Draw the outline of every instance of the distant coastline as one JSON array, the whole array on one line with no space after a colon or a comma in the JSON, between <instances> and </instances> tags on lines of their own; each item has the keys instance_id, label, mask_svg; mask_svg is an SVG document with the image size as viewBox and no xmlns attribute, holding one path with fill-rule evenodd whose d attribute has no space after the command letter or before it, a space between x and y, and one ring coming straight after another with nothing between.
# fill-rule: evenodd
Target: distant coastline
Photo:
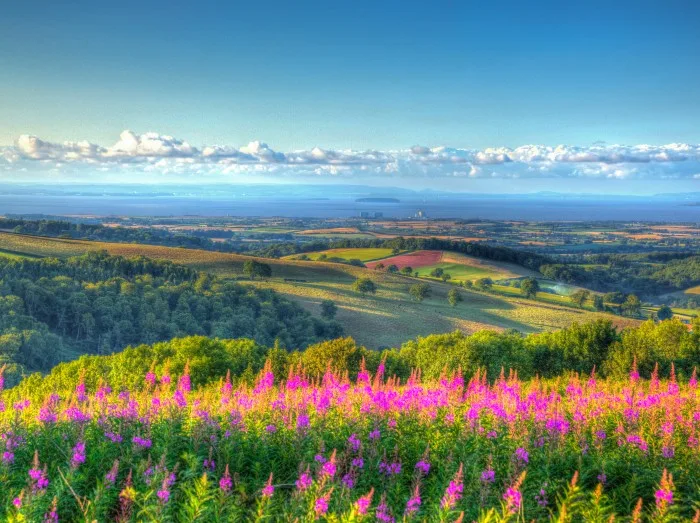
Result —
<instances>
[{"instance_id":1,"label":"distant coastline","mask_svg":"<svg viewBox=\"0 0 700 523\"><path fill-rule=\"evenodd\" d=\"M364 198L359 198L354 201L362 203L400 203L401 201L395 198L379 197L362 197Z\"/></svg>"}]
</instances>

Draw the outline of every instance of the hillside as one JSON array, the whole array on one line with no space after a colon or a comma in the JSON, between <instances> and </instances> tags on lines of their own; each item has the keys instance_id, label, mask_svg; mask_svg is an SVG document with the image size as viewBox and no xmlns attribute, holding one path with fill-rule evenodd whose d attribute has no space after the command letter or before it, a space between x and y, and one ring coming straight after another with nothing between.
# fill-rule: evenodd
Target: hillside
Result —
<instances>
[{"instance_id":1,"label":"hillside","mask_svg":"<svg viewBox=\"0 0 700 523\"><path fill-rule=\"evenodd\" d=\"M516 297L504 297L462 290L464 301L454 308L448 305L446 296L452 285L431 281L432 296L420 304L410 299L408 290L416 279L341 264L307 261L266 259L262 260L271 266L273 277L268 281L249 282L257 287L273 289L296 301L315 314L319 313L321 300L331 299L340 307L336 319L343 325L346 333L370 348L395 346L410 338L459 330L470 332L486 328L495 330L516 329L526 332L562 328L572 323L607 317L619 326L633 324L637 321L603 313L595 313L560 305L541 303ZM114 255L132 256L143 255L156 260L169 260L199 270L225 277L240 277L247 256L190 249L134 244L110 243L39 237L0 232L0 248L16 254L43 256L68 257L90 251L104 250ZM362 297L351 289L352 283L360 276L370 277L379 285L376 296Z\"/></svg>"}]
</instances>

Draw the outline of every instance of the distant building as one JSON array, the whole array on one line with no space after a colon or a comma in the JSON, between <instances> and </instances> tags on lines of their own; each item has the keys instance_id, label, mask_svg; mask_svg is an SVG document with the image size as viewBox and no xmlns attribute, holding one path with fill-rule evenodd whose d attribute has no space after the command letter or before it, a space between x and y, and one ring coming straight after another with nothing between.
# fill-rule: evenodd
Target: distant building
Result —
<instances>
[{"instance_id":1,"label":"distant building","mask_svg":"<svg viewBox=\"0 0 700 523\"><path fill-rule=\"evenodd\" d=\"M415 214L415 218L422 219L428 218L427 217L427 215L423 210L419 209Z\"/></svg>"},{"instance_id":2,"label":"distant building","mask_svg":"<svg viewBox=\"0 0 700 523\"><path fill-rule=\"evenodd\" d=\"M383 218L383 212L375 212L374 214L374 218Z\"/></svg>"},{"instance_id":3,"label":"distant building","mask_svg":"<svg viewBox=\"0 0 700 523\"><path fill-rule=\"evenodd\" d=\"M370 218L370 212L366 211L361 211L360 213L360 217L363 218Z\"/></svg>"}]
</instances>

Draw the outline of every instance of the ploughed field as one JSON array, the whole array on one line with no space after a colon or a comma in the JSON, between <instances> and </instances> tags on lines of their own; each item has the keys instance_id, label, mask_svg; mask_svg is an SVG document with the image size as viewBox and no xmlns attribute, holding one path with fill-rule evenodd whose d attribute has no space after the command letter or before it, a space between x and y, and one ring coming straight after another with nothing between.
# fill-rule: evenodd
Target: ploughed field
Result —
<instances>
[{"instance_id":1,"label":"ploughed field","mask_svg":"<svg viewBox=\"0 0 700 523\"><path fill-rule=\"evenodd\" d=\"M257 259L272 266L272 278L244 283L275 290L296 301L315 314L319 314L321 301L328 299L334 301L338 307L337 318L347 334L369 348L398 346L408 339L457 330L472 332L483 329L503 330L512 328L528 332L566 327L575 321L582 322L599 318L611 319L617 326L634 325L636 321L604 313L596 313L570 307L565 304L535 302L517 296L500 296L462 290L464 301L452 308L447 301L447 292L455 286L435 280L417 279L345 264L287 259ZM243 264L251 257L210 251L139 244L114 243L41 237L0 232L0 248L18 255L68 257L96 250L105 250L113 255L134 256L142 255L159 260L168 260L226 278L243 278ZM527 268L448 253L451 259L459 259L463 265L499 273L505 278L526 275ZM376 295L363 296L353 290L352 286L357 277L369 277L379 286ZM410 285L428 281L432 291L431 296L421 303L416 303L409 294Z\"/></svg>"},{"instance_id":2,"label":"ploughed field","mask_svg":"<svg viewBox=\"0 0 700 523\"><path fill-rule=\"evenodd\" d=\"M208 385L193 386L198 376L171 376L166 363L150 370L131 390L112 390L107 382L88 390L82 382L73 389L57 390L45 397L8 390L0 396L0 432L5 449L0 464L0 518L6 521L529 521L691 521L700 506L697 471L700 466L700 402L696 380L643 380L634 372L618 381L574 376L552 380L520 381L513 376L489 383L478 374L466 384L461 375L447 375L436 381L422 382L416 374L406 384L384 377L381 364L373 375L364 369L352 380L330 371L314 380L300 371L280 379L269 366L250 384L233 385L227 378Z\"/></svg>"}]
</instances>

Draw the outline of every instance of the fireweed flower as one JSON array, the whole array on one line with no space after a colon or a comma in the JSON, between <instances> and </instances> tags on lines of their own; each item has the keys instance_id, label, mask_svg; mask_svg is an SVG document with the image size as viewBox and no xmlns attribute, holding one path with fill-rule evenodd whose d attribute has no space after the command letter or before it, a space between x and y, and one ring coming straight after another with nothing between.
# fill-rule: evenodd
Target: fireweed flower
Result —
<instances>
[{"instance_id":1,"label":"fireweed flower","mask_svg":"<svg viewBox=\"0 0 700 523\"><path fill-rule=\"evenodd\" d=\"M321 475L329 478L333 478L337 472L336 459L336 452L334 451L331 456L331 458L322 465L321 470Z\"/></svg>"},{"instance_id":2,"label":"fireweed flower","mask_svg":"<svg viewBox=\"0 0 700 523\"><path fill-rule=\"evenodd\" d=\"M73 453L71 461L71 466L75 468L79 467L80 465L84 463L86 459L85 450L85 442L79 440L73 448Z\"/></svg>"},{"instance_id":3,"label":"fireweed flower","mask_svg":"<svg viewBox=\"0 0 700 523\"><path fill-rule=\"evenodd\" d=\"M314 511L317 517L323 516L327 513L329 505L329 501L331 493L330 491L322 496L317 498L314 503Z\"/></svg>"},{"instance_id":4,"label":"fireweed flower","mask_svg":"<svg viewBox=\"0 0 700 523\"><path fill-rule=\"evenodd\" d=\"M296 487L298 491L302 492L308 489L312 485L313 481L310 473L308 467L307 467L306 471L301 474L295 483Z\"/></svg>"},{"instance_id":5,"label":"fireweed flower","mask_svg":"<svg viewBox=\"0 0 700 523\"><path fill-rule=\"evenodd\" d=\"M138 436L134 436L131 441L138 447L148 449L146 448L151 448L152 444L151 440L150 439L142 438Z\"/></svg>"},{"instance_id":6,"label":"fireweed flower","mask_svg":"<svg viewBox=\"0 0 700 523\"><path fill-rule=\"evenodd\" d=\"M524 448L520 447L516 449L514 456L516 460L526 464L529 462L529 454Z\"/></svg>"},{"instance_id":7,"label":"fireweed flower","mask_svg":"<svg viewBox=\"0 0 700 523\"><path fill-rule=\"evenodd\" d=\"M354 488L355 483L355 479L351 473L347 473L342 477L341 482L345 488L351 489Z\"/></svg>"},{"instance_id":8,"label":"fireweed flower","mask_svg":"<svg viewBox=\"0 0 700 523\"><path fill-rule=\"evenodd\" d=\"M360 469L362 469L364 466L364 461L362 457L356 457L358 458L354 458L351 463L353 467Z\"/></svg>"},{"instance_id":9,"label":"fireweed flower","mask_svg":"<svg viewBox=\"0 0 700 523\"><path fill-rule=\"evenodd\" d=\"M355 433L352 433L348 438L348 442L350 445L351 449L355 452L357 452L361 446L361 442L360 440Z\"/></svg>"},{"instance_id":10,"label":"fireweed flower","mask_svg":"<svg viewBox=\"0 0 700 523\"><path fill-rule=\"evenodd\" d=\"M270 498L274 495L275 488L272 484L273 475L271 472L267 482L265 486L262 490L262 496L265 498Z\"/></svg>"},{"instance_id":11,"label":"fireweed flower","mask_svg":"<svg viewBox=\"0 0 700 523\"><path fill-rule=\"evenodd\" d=\"M518 488L514 487L509 487L504 494L503 498L506 504L506 510L511 513L515 513L518 512L522 504L522 495Z\"/></svg>"},{"instance_id":12,"label":"fireweed flower","mask_svg":"<svg viewBox=\"0 0 700 523\"><path fill-rule=\"evenodd\" d=\"M481 482L487 484L496 482L495 481L495 472L494 470L489 468L483 471L482 472L480 478Z\"/></svg>"},{"instance_id":13,"label":"fireweed flower","mask_svg":"<svg viewBox=\"0 0 700 523\"><path fill-rule=\"evenodd\" d=\"M356 502L356 507L358 515L366 515L371 504L371 502L374 492L374 488L372 488L367 494L359 498Z\"/></svg>"},{"instance_id":14,"label":"fireweed flower","mask_svg":"<svg viewBox=\"0 0 700 523\"><path fill-rule=\"evenodd\" d=\"M431 467L430 463L424 460L421 460L416 463L415 468L417 470L423 475L427 475L429 472Z\"/></svg>"},{"instance_id":15,"label":"fireweed flower","mask_svg":"<svg viewBox=\"0 0 700 523\"><path fill-rule=\"evenodd\" d=\"M448 510L452 510L461 498L463 493L463 467L461 463L458 471L450 482L445 492L441 501L441 508Z\"/></svg>"},{"instance_id":16,"label":"fireweed flower","mask_svg":"<svg viewBox=\"0 0 700 523\"><path fill-rule=\"evenodd\" d=\"M229 467L230 466L226 465L225 471L219 482L219 487L223 492L227 493L231 491L233 484L229 471Z\"/></svg>"},{"instance_id":17,"label":"fireweed flower","mask_svg":"<svg viewBox=\"0 0 700 523\"><path fill-rule=\"evenodd\" d=\"M664 469L659 487L655 494L656 505L659 510L663 511L674 502L673 487L674 487L673 482L672 475L668 473L666 469Z\"/></svg>"},{"instance_id":18,"label":"fireweed flower","mask_svg":"<svg viewBox=\"0 0 700 523\"><path fill-rule=\"evenodd\" d=\"M384 494L381 499L379 504L376 509L375 514L376 519L384 523L391 523L395 521L394 517L391 514L390 510L386 501L386 495Z\"/></svg>"},{"instance_id":19,"label":"fireweed flower","mask_svg":"<svg viewBox=\"0 0 700 523\"><path fill-rule=\"evenodd\" d=\"M409 517L417 513L421 506L422 502L420 494L420 485L416 484L412 494L406 504L404 514Z\"/></svg>"},{"instance_id":20,"label":"fireweed flower","mask_svg":"<svg viewBox=\"0 0 700 523\"><path fill-rule=\"evenodd\" d=\"M116 483L119 467L119 461L115 460L112 467L109 472L105 473L105 485L108 487L113 485Z\"/></svg>"}]
</instances>

